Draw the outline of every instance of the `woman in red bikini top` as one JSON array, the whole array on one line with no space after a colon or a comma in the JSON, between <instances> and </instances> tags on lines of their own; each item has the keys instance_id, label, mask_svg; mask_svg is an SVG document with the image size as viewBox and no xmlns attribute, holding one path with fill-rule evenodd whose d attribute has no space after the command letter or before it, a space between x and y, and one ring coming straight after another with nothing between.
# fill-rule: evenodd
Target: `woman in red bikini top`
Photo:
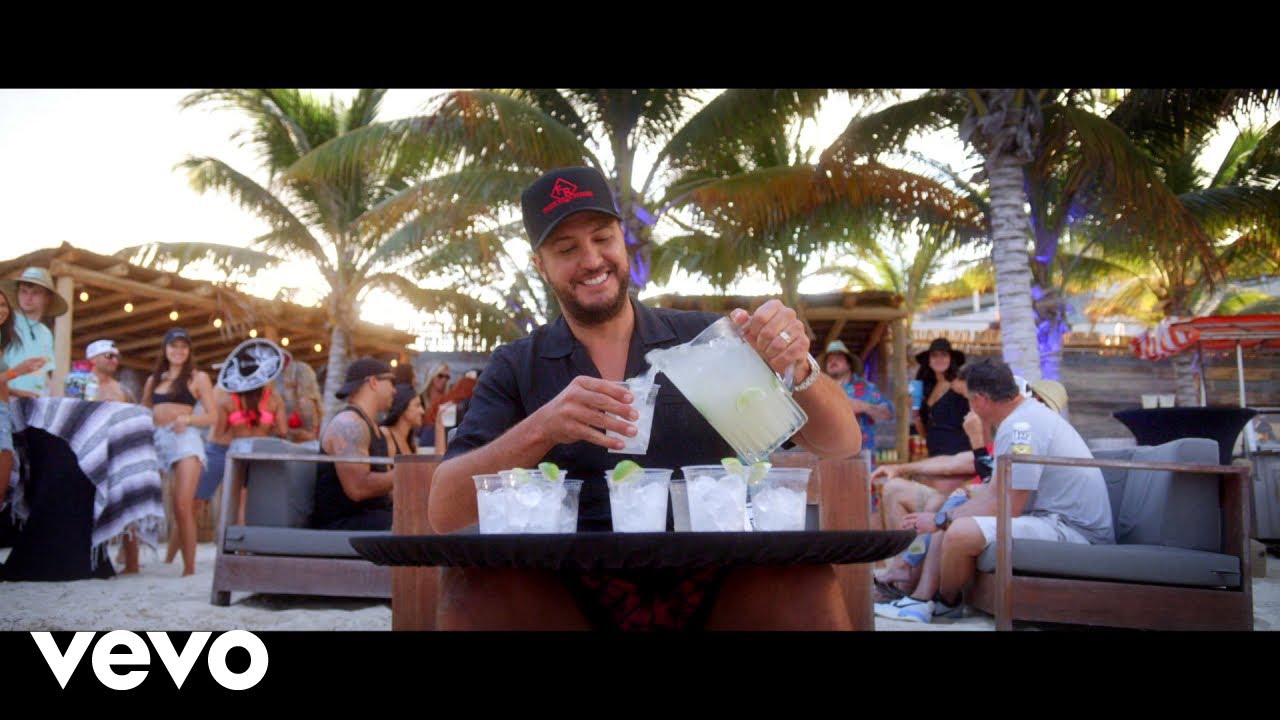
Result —
<instances>
[{"instance_id":1,"label":"woman in red bikini top","mask_svg":"<svg viewBox=\"0 0 1280 720\"><path fill-rule=\"evenodd\" d=\"M255 340L244 343L231 353L220 372L218 382L220 392L216 401L218 412L212 438L227 444L234 439L269 436L287 437L288 431L284 403L279 394L273 392L274 384L288 358L282 351L267 340Z\"/></svg>"}]
</instances>

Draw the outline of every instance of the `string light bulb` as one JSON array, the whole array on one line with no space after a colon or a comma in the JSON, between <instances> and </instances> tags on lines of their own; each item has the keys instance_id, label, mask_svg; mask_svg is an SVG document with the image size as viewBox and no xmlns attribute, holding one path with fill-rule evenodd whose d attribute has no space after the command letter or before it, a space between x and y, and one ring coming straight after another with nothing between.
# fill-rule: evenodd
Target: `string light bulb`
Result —
<instances>
[{"instance_id":1,"label":"string light bulb","mask_svg":"<svg viewBox=\"0 0 1280 720\"><path fill-rule=\"evenodd\" d=\"M284 347L288 347L290 341L288 337L284 337L282 338L281 339L281 346Z\"/></svg>"},{"instance_id":2,"label":"string light bulb","mask_svg":"<svg viewBox=\"0 0 1280 720\"><path fill-rule=\"evenodd\" d=\"M212 325L216 328L221 328L223 324L222 318L213 318Z\"/></svg>"},{"instance_id":3,"label":"string light bulb","mask_svg":"<svg viewBox=\"0 0 1280 720\"><path fill-rule=\"evenodd\" d=\"M322 346L319 342L314 345L314 351L319 354L322 350Z\"/></svg>"},{"instance_id":4,"label":"string light bulb","mask_svg":"<svg viewBox=\"0 0 1280 720\"><path fill-rule=\"evenodd\" d=\"M175 310L174 310L169 313L169 319L172 321L177 321L179 317L179 313Z\"/></svg>"},{"instance_id":5,"label":"string light bulb","mask_svg":"<svg viewBox=\"0 0 1280 720\"><path fill-rule=\"evenodd\" d=\"M83 302L87 302L90 296L86 291L82 291L79 295L79 299Z\"/></svg>"},{"instance_id":6,"label":"string light bulb","mask_svg":"<svg viewBox=\"0 0 1280 720\"><path fill-rule=\"evenodd\" d=\"M132 313L134 309L134 305L130 302L126 302L123 308L126 313Z\"/></svg>"},{"instance_id":7,"label":"string light bulb","mask_svg":"<svg viewBox=\"0 0 1280 720\"><path fill-rule=\"evenodd\" d=\"M250 329L249 334L250 338L255 338L259 335L256 329Z\"/></svg>"}]
</instances>

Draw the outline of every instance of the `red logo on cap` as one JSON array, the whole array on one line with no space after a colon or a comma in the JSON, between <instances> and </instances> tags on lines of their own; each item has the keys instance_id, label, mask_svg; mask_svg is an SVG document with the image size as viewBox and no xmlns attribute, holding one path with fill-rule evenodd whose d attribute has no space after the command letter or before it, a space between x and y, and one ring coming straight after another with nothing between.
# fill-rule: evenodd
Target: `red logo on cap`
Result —
<instances>
[{"instance_id":1,"label":"red logo on cap","mask_svg":"<svg viewBox=\"0 0 1280 720\"><path fill-rule=\"evenodd\" d=\"M594 193L590 191L579 191L578 186L560 177L556 182L551 190L550 195L552 202L543 208L543 213L546 214L556 207L576 199L589 197L593 197Z\"/></svg>"}]
</instances>

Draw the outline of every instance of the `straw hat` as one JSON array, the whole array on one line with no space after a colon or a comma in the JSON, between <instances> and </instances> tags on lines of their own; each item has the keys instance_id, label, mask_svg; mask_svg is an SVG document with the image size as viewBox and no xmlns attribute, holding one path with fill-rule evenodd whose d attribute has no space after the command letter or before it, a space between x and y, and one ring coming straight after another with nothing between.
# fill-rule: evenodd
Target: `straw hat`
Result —
<instances>
[{"instance_id":1,"label":"straw hat","mask_svg":"<svg viewBox=\"0 0 1280 720\"><path fill-rule=\"evenodd\" d=\"M1060 414L1062 410L1068 403L1068 397L1065 388L1059 381L1045 379L1028 382L1028 388L1053 411Z\"/></svg>"},{"instance_id":2,"label":"straw hat","mask_svg":"<svg viewBox=\"0 0 1280 720\"><path fill-rule=\"evenodd\" d=\"M845 355L848 360L852 373L859 376L863 374L864 368L862 360L848 349L845 343L840 340L834 340L828 344L825 350L817 359L819 366L825 370L826 360L830 353L840 353Z\"/></svg>"},{"instance_id":3,"label":"straw hat","mask_svg":"<svg viewBox=\"0 0 1280 720\"><path fill-rule=\"evenodd\" d=\"M243 342L230 353L219 371L217 386L230 392L239 393L251 391L270 384L282 373L289 358L282 349L270 340L255 338Z\"/></svg>"},{"instance_id":4,"label":"straw hat","mask_svg":"<svg viewBox=\"0 0 1280 720\"><path fill-rule=\"evenodd\" d=\"M66 302L57 291L49 270L33 266L24 269L20 276L15 279L15 283L26 283L43 287L51 293L51 299L45 312L46 316L59 316L67 312L68 306ZM16 304L16 294L11 300Z\"/></svg>"}]
</instances>

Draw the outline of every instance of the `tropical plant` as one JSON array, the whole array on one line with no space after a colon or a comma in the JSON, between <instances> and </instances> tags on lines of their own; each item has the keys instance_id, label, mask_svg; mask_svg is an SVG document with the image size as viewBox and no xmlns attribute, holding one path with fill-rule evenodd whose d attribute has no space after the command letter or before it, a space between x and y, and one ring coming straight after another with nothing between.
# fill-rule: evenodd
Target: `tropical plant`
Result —
<instances>
[{"instance_id":1,"label":"tropical plant","mask_svg":"<svg viewBox=\"0 0 1280 720\"><path fill-rule=\"evenodd\" d=\"M333 394L345 374L351 334L358 321L361 298L371 290L382 289L406 301L422 312L446 312L455 321L455 332L491 344L522 335L530 317L527 303L491 291L490 302L476 299L474 288L491 286L515 265L505 251L499 218L479 205L485 198L472 195L462 199L432 195L405 200L417 160L407 156L385 163L353 162L353 170L337 180L302 178L283 171L305 160L323 145L368 127L374 121L385 90L360 90L349 103L320 99L296 89L217 89L194 92L181 102L183 109L201 106L232 109L244 114L251 123L235 136L256 149L269 176L265 185L214 157L189 157L180 163L196 192L223 192L269 224L269 232L251 240L247 248L191 243L159 243L124 249L120 254L153 264L209 261L227 271L257 272L297 259L316 269L328 291L323 301L330 327L329 358L325 387L326 417L338 406ZM454 282L432 289L425 281L444 277Z\"/></svg>"}]
</instances>

